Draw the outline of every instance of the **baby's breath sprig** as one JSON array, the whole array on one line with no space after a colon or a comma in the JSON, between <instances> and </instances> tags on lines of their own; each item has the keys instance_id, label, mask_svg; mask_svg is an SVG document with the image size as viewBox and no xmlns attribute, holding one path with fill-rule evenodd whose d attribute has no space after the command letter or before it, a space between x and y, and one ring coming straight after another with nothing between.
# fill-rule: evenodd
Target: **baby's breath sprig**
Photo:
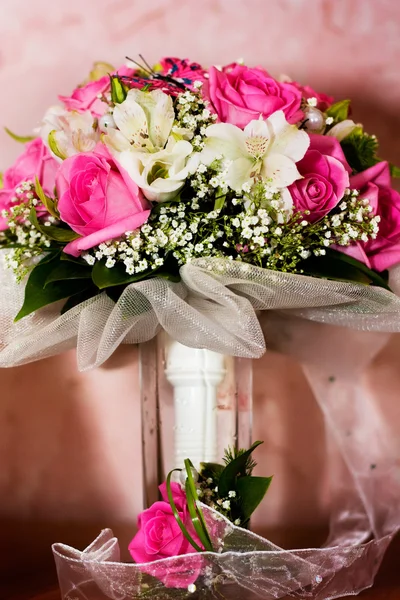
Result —
<instances>
[{"instance_id":1,"label":"baby's breath sprig","mask_svg":"<svg viewBox=\"0 0 400 600\"><path fill-rule=\"evenodd\" d=\"M39 258L51 247L51 241L30 222L29 217L32 208L37 209L41 204L36 194L34 182L26 181L19 184L15 191L15 196L12 200L13 203L8 210L2 210L2 217L7 219L9 228L6 241L3 243L8 246L4 258L6 266L12 270L17 282L21 282L37 263ZM43 206L43 216L40 218L44 226L55 225L56 219L47 213Z\"/></svg>"},{"instance_id":2,"label":"baby's breath sprig","mask_svg":"<svg viewBox=\"0 0 400 600\"><path fill-rule=\"evenodd\" d=\"M195 82L194 87L198 88L192 91L188 90L178 95L175 104L175 112L176 116L175 123L175 127L179 129L190 130L192 137L191 142L195 151L201 151L204 146L204 137L206 128L215 122L216 116L210 109L207 101L201 95L199 90L202 86L202 82Z\"/></svg>"},{"instance_id":3,"label":"baby's breath sprig","mask_svg":"<svg viewBox=\"0 0 400 600\"><path fill-rule=\"evenodd\" d=\"M204 193L202 204L208 211L199 211L197 202L174 202L162 205L151 215L148 222L138 231L126 233L123 238L105 243L83 255L88 264L92 265L98 260L106 259L106 266L111 269L117 261L124 263L127 274L131 275L155 271L164 265L168 257L173 257L177 268L197 258L225 258L249 263L264 268L293 273L303 273L300 264L311 256L323 256L328 248L334 244L344 246L356 241L364 242L374 238L378 230L379 217L374 216L368 200L359 196L356 190L348 191L336 210L315 223L309 223L307 213L290 213L287 204L279 191L271 189L265 183L259 182L247 193L239 194L227 193L223 208L213 209L213 195L201 178L192 180L192 187Z\"/></svg>"}]
</instances>

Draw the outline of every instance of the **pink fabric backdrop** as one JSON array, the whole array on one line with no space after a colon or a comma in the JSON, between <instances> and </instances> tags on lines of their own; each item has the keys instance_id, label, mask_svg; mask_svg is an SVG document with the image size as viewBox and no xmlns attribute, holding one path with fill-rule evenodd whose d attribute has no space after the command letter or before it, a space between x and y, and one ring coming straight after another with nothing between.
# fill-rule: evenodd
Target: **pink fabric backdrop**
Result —
<instances>
[{"instance_id":1,"label":"pink fabric backdrop","mask_svg":"<svg viewBox=\"0 0 400 600\"><path fill-rule=\"evenodd\" d=\"M248 64L262 64L274 74L285 73L338 97L354 97L354 120L364 121L367 130L380 136L382 156L400 164L400 77L400 4L391 0L205 0L154 0L150 3L143 0L1 0L0 40L1 124L20 134L27 134L59 92L67 93L86 75L93 61L100 59L119 64L126 54L136 56L140 51L151 62L164 55L188 56L204 64L229 62L242 56ZM74 352L16 369L0 371L0 517L60 520L115 521L132 522L141 506L140 481L140 434L136 348L121 348L119 355L98 371L82 374L76 372ZM323 425L312 395L299 367L287 358L269 353L255 364L256 437L267 441L259 455L263 473L276 475L267 500L254 521L258 528L287 524L318 525L326 521L327 507ZM396 403L400 377L398 366L399 338L394 336L369 373L375 393L386 394L390 402ZM0 131L0 168L8 167L21 148Z\"/></svg>"}]
</instances>

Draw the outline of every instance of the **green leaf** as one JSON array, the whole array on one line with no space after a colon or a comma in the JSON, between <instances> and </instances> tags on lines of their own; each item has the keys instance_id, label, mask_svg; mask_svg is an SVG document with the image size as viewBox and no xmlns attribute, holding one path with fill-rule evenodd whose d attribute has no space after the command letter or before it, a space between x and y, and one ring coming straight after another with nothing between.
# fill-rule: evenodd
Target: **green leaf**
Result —
<instances>
[{"instance_id":1,"label":"green leaf","mask_svg":"<svg viewBox=\"0 0 400 600\"><path fill-rule=\"evenodd\" d=\"M400 167L395 166L397 165L390 164L390 173L392 177L396 178L400 178Z\"/></svg>"},{"instance_id":2,"label":"green leaf","mask_svg":"<svg viewBox=\"0 0 400 600\"><path fill-rule=\"evenodd\" d=\"M194 528L203 546L205 551L213 552L213 548L202 511L198 503L198 497L192 471L193 465L189 459L185 459L184 462L187 476L185 486L186 495L189 512Z\"/></svg>"},{"instance_id":3,"label":"green leaf","mask_svg":"<svg viewBox=\"0 0 400 600\"><path fill-rule=\"evenodd\" d=\"M250 518L254 511L263 499L272 481L272 477L262 477L246 476L238 479L237 481L236 490L240 498L240 507L242 515L242 524L246 523Z\"/></svg>"},{"instance_id":4,"label":"green leaf","mask_svg":"<svg viewBox=\"0 0 400 600\"><path fill-rule=\"evenodd\" d=\"M0 173L0 188L1 190L4 186L3 177L3 173Z\"/></svg>"},{"instance_id":5,"label":"green leaf","mask_svg":"<svg viewBox=\"0 0 400 600\"><path fill-rule=\"evenodd\" d=\"M56 156L63 160L64 160L68 157L59 149L57 142L55 138L56 130L51 130L48 136L48 143L51 150Z\"/></svg>"},{"instance_id":6,"label":"green leaf","mask_svg":"<svg viewBox=\"0 0 400 600\"><path fill-rule=\"evenodd\" d=\"M49 213L54 217L58 219L60 216L59 212L57 208L56 201L48 197L44 192L39 180L37 176L35 178L35 191L38 197Z\"/></svg>"},{"instance_id":7,"label":"green leaf","mask_svg":"<svg viewBox=\"0 0 400 600\"><path fill-rule=\"evenodd\" d=\"M59 253L46 255L42 260L31 272L25 288L25 294L23 306L15 318L16 322L31 313L45 306L62 299L67 298L77 293L82 291L90 285L90 282L85 283L80 280L60 282L55 282L45 285L46 281L50 274L56 267L60 259Z\"/></svg>"},{"instance_id":8,"label":"green leaf","mask_svg":"<svg viewBox=\"0 0 400 600\"><path fill-rule=\"evenodd\" d=\"M205 479L210 478L214 479L212 481L218 482L221 474L226 466L218 463L201 463L200 467L200 473Z\"/></svg>"},{"instance_id":9,"label":"green leaf","mask_svg":"<svg viewBox=\"0 0 400 600\"><path fill-rule=\"evenodd\" d=\"M245 476L245 468L248 459L252 453L262 442L257 440L249 449L227 464L220 476L218 487L218 493L221 498L228 497L229 491L235 491L238 477Z\"/></svg>"},{"instance_id":10,"label":"green leaf","mask_svg":"<svg viewBox=\"0 0 400 600\"><path fill-rule=\"evenodd\" d=\"M385 278L385 272L378 274L359 261L341 252L331 249L327 249L325 256L311 257L298 266L307 274L333 280L355 283L360 283L366 285L374 285L391 291Z\"/></svg>"},{"instance_id":11,"label":"green leaf","mask_svg":"<svg viewBox=\"0 0 400 600\"><path fill-rule=\"evenodd\" d=\"M82 265L78 263L69 262L65 261L60 259L60 260L56 267L54 268L48 276L45 283L45 287L53 282L60 281L79 279L91 279L91 267Z\"/></svg>"},{"instance_id":12,"label":"green leaf","mask_svg":"<svg viewBox=\"0 0 400 600\"><path fill-rule=\"evenodd\" d=\"M112 75L114 76L110 76L111 90L111 99L114 104L118 104L123 102L127 95L129 89L121 80L117 75Z\"/></svg>"},{"instance_id":13,"label":"green leaf","mask_svg":"<svg viewBox=\"0 0 400 600\"><path fill-rule=\"evenodd\" d=\"M36 139L37 136L20 136L14 133L9 129L6 127L4 128L7 134L14 140L20 143L26 143L35 139Z\"/></svg>"},{"instance_id":14,"label":"green leaf","mask_svg":"<svg viewBox=\"0 0 400 600\"><path fill-rule=\"evenodd\" d=\"M325 112L327 116L332 117L336 121L340 122L348 118L348 116L351 100L347 99L337 102L330 106Z\"/></svg>"},{"instance_id":15,"label":"green leaf","mask_svg":"<svg viewBox=\"0 0 400 600\"><path fill-rule=\"evenodd\" d=\"M105 266L106 260L102 260L96 262L92 270L92 279L95 285L100 289L104 289L110 287L128 284L145 278L151 275L148 271L132 275L127 274L123 263L116 263L112 268L108 268Z\"/></svg>"},{"instance_id":16,"label":"green leaf","mask_svg":"<svg viewBox=\"0 0 400 600\"><path fill-rule=\"evenodd\" d=\"M226 198L226 195L221 195L223 196L217 196L215 200L214 207L213 211L217 210L221 210L224 206Z\"/></svg>"},{"instance_id":17,"label":"green leaf","mask_svg":"<svg viewBox=\"0 0 400 600\"><path fill-rule=\"evenodd\" d=\"M348 162L353 171L360 172L377 164L380 160L377 156L378 146L378 142L375 136L367 134L363 130L362 126L357 126L352 132L341 141L341 146Z\"/></svg>"},{"instance_id":18,"label":"green leaf","mask_svg":"<svg viewBox=\"0 0 400 600\"><path fill-rule=\"evenodd\" d=\"M64 314L74 307L80 304L86 300L97 295L99 290L93 285L92 286L75 294L68 299L60 312L61 315Z\"/></svg>"},{"instance_id":19,"label":"green leaf","mask_svg":"<svg viewBox=\"0 0 400 600\"><path fill-rule=\"evenodd\" d=\"M198 545L189 533L187 529L181 519L174 500L172 492L171 483L171 479L172 475L175 471L180 473L181 469L175 469L170 471L167 477L166 482L166 486L168 499L173 513L178 525L182 532L184 536L195 549L195 550L199 552L203 552L203 548Z\"/></svg>"},{"instance_id":20,"label":"green leaf","mask_svg":"<svg viewBox=\"0 0 400 600\"><path fill-rule=\"evenodd\" d=\"M65 229L61 227L51 226L47 226L43 225L38 221L36 211L34 208L32 208L29 215L29 219L33 226L44 235L51 240L64 243L67 243L74 240L79 238L81 236L75 232L70 229Z\"/></svg>"}]
</instances>

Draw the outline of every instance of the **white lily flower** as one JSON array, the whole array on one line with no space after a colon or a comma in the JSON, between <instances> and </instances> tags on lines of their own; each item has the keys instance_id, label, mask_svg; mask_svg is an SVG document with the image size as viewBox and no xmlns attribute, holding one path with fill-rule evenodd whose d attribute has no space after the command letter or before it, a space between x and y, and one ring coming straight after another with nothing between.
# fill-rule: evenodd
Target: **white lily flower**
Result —
<instances>
[{"instance_id":1,"label":"white lily flower","mask_svg":"<svg viewBox=\"0 0 400 600\"><path fill-rule=\"evenodd\" d=\"M333 126L330 130L326 132L326 135L334 137L340 142L351 133L355 129L360 126L350 119L347 119L340 122Z\"/></svg>"},{"instance_id":2,"label":"white lily flower","mask_svg":"<svg viewBox=\"0 0 400 600\"><path fill-rule=\"evenodd\" d=\"M287 122L283 111L276 111L268 119L251 120L244 130L231 124L224 123L214 124L206 129L207 140L200 159L204 164L210 164L217 158L222 158L231 161L226 177L227 185L236 191L240 191L245 183L253 183L256 179L261 178L273 186L280 189L288 186L296 180L301 178L295 163L302 159L311 141L308 134Z\"/></svg>"},{"instance_id":3,"label":"white lily flower","mask_svg":"<svg viewBox=\"0 0 400 600\"><path fill-rule=\"evenodd\" d=\"M100 138L99 134L96 130L96 125L95 120L89 111L81 113L74 111L69 111L60 106L53 106L47 111L40 127L37 131L56 159L64 159L77 153L93 151Z\"/></svg>"},{"instance_id":4,"label":"white lily flower","mask_svg":"<svg viewBox=\"0 0 400 600\"><path fill-rule=\"evenodd\" d=\"M175 141L171 136L164 150L152 153L135 152L131 150L125 150L119 154L118 159L121 165L140 188L147 199L156 202L164 202L174 198L182 188L188 175L194 172L197 166L196 155L191 156L193 149L191 144L186 140Z\"/></svg>"},{"instance_id":5,"label":"white lily flower","mask_svg":"<svg viewBox=\"0 0 400 600\"><path fill-rule=\"evenodd\" d=\"M122 152L129 149L141 152L156 152L164 148L170 135L175 117L172 98L160 90L154 90L146 92L136 89L131 89L122 103L116 105L113 111L113 116L116 128L109 129L103 139L112 152Z\"/></svg>"}]
</instances>

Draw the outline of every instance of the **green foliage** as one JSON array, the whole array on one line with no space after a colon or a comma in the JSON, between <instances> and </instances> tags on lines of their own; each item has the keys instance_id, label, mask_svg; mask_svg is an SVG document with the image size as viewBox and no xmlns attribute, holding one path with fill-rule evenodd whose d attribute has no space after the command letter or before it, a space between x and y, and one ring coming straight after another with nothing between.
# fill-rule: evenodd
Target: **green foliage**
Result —
<instances>
[{"instance_id":1,"label":"green foliage","mask_svg":"<svg viewBox=\"0 0 400 600\"><path fill-rule=\"evenodd\" d=\"M129 88L121 80L117 75L110 76L111 90L111 99L114 104L118 104L123 102L127 95Z\"/></svg>"},{"instance_id":2,"label":"green foliage","mask_svg":"<svg viewBox=\"0 0 400 600\"><path fill-rule=\"evenodd\" d=\"M117 263L111 268L106 267L106 260L103 259L95 263L92 270L92 279L94 284L100 289L105 289L117 286L127 285L134 282L155 277L159 277L176 282L180 280L179 274L175 273L167 268L144 271L130 276L126 271L123 263Z\"/></svg>"},{"instance_id":3,"label":"green foliage","mask_svg":"<svg viewBox=\"0 0 400 600\"><path fill-rule=\"evenodd\" d=\"M105 289L111 287L129 284L149 277L149 272L147 271L137 274L131 275L127 274L124 265L121 263L117 263L111 268L106 267L106 261L104 259L95 263L92 270L92 279L94 284L100 289Z\"/></svg>"},{"instance_id":4,"label":"green foliage","mask_svg":"<svg viewBox=\"0 0 400 600\"><path fill-rule=\"evenodd\" d=\"M71 230L56 226L46 226L42 224L38 221L36 210L32 208L29 215L29 219L32 224L37 230L51 240L56 242L67 243L76 239L80 237L77 233Z\"/></svg>"},{"instance_id":5,"label":"green foliage","mask_svg":"<svg viewBox=\"0 0 400 600\"><path fill-rule=\"evenodd\" d=\"M213 211L222 210L224 206L226 198L226 197L225 193L224 195L216 196Z\"/></svg>"},{"instance_id":6,"label":"green foliage","mask_svg":"<svg viewBox=\"0 0 400 600\"><path fill-rule=\"evenodd\" d=\"M375 165L377 163L381 160L377 157L378 145L378 141L374 135L370 135L364 132L362 126L357 126L351 133L342 140L341 145L346 158L353 171L357 173Z\"/></svg>"},{"instance_id":7,"label":"green foliage","mask_svg":"<svg viewBox=\"0 0 400 600\"><path fill-rule=\"evenodd\" d=\"M6 126L4 129L9 136L15 141L16 141L20 143L26 143L35 139L37 137L35 136L20 136L14 133L9 129Z\"/></svg>"},{"instance_id":8,"label":"green foliage","mask_svg":"<svg viewBox=\"0 0 400 600\"><path fill-rule=\"evenodd\" d=\"M256 441L248 450L229 448L225 451L224 460L225 465L213 463L203 463L201 467L200 476L202 499L213 506L233 522L245 526L248 522L252 514L264 497L268 489L272 479L271 477L254 477L251 473L256 463L252 459L252 453L262 442Z\"/></svg>"},{"instance_id":9,"label":"green foliage","mask_svg":"<svg viewBox=\"0 0 400 600\"><path fill-rule=\"evenodd\" d=\"M68 157L59 149L55 136L56 132L57 134L56 130L51 130L48 136L48 143L51 150L56 156L63 160L64 160Z\"/></svg>"},{"instance_id":10,"label":"green foliage","mask_svg":"<svg viewBox=\"0 0 400 600\"><path fill-rule=\"evenodd\" d=\"M345 99L337 102L330 106L325 112L328 117L333 117L334 121L339 122L344 120L348 118L348 115L351 101L349 99Z\"/></svg>"},{"instance_id":11,"label":"green foliage","mask_svg":"<svg viewBox=\"0 0 400 600\"><path fill-rule=\"evenodd\" d=\"M245 476L237 479L236 488L240 500L241 518L243 523L248 522L252 514L261 502L268 490L272 480L272 477L263 477Z\"/></svg>"},{"instance_id":12,"label":"green foliage","mask_svg":"<svg viewBox=\"0 0 400 600\"><path fill-rule=\"evenodd\" d=\"M4 186L3 177L3 173L0 173L0 188L1 190Z\"/></svg>"},{"instance_id":13,"label":"green foliage","mask_svg":"<svg viewBox=\"0 0 400 600\"><path fill-rule=\"evenodd\" d=\"M234 447L229 447L225 450L223 460L226 466L228 465L239 457L248 452L244 449L238 449ZM254 460L251 455L248 455L244 468L244 470L247 475L251 475L253 470L257 464Z\"/></svg>"},{"instance_id":14,"label":"green foliage","mask_svg":"<svg viewBox=\"0 0 400 600\"><path fill-rule=\"evenodd\" d=\"M247 476L247 470L249 458L250 458L253 451L263 442L257 441L247 450L236 453L238 454L226 463L226 466L220 476L218 484L218 492L221 497L228 497L229 491L236 489L236 482L237 478Z\"/></svg>"},{"instance_id":15,"label":"green foliage","mask_svg":"<svg viewBox=\"0 0 400 600\"><path fill-rule=\"evenodd\" d=\"M385 272L378 274L359 261L341 252L331 249L326 249L326 256L313 256L304 261L302 265L303 272L310 275L332 280L336 280L367 285L373 285L386 289L390 291L387 281L387 273Z\"/></svg>"},{"instance_id":16,"label":"green foliage","mask_svg":"<svg viewBox=\"0 0 400 600\"><path fill-rule=\"evenodd\" d=\"M35 191L38 197L49 213L54 217L58 219L60 216L59 212L57 208L56 200L50 198L45 194L41 185L39 181L38 177L35 177Z\"/></svg>"},{"instance_id":17,"label":"green foliage","mask_svg":"<svg viewBox=\"0 0 400 600\"><path fill-rule=\"evenodd\" d=\"M392 164L390 164L390 173L392 177L396 178L400 178L400 168Z\"/></svg>"},{"instance_id":18,"label":"green foliage","mask_svg":"<svg viewBox=\"0 0 400 600\"><path fill-rule=\"evenodd\" d=\"M23 305L15 319L17 321L37 310L52 303L82 292L90 288L92 285L90 278L75 278L71 279L70 274L61 280L60 267L60 251L47 254L35 268L31 272L26 285L24 301ZM58 280L52 280L52 274L58 271L58 275L53 276Z\"/></svg>"}]
</instances>

